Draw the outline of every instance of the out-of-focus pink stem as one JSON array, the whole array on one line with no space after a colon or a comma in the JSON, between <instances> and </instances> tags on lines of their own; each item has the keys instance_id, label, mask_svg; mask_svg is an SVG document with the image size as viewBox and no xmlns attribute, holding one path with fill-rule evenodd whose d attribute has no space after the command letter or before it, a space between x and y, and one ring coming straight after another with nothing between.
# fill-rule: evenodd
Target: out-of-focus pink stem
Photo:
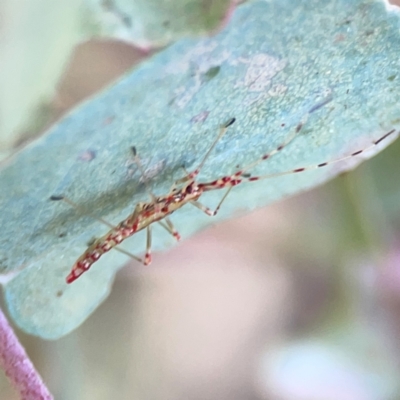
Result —
<instances>
[{"instance_id":1,"label":"out-of-focus pink stem","mask_svg":"<svg viewBox=\"0 0 400 400\"><path fill-rule=\"evenodd\" d=\"M9 380L19 393L22 400L49 400L53 399L38 373L29 359L25 351L0 308L0 366L4 371Z\"/></svg>"}]
</instances>

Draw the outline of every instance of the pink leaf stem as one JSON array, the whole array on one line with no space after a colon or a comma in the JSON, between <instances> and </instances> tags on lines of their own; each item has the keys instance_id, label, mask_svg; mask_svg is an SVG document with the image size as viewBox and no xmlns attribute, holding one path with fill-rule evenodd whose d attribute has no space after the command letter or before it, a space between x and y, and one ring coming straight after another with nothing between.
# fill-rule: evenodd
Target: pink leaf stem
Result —
<instances>
[{"instance_id":1,"label":"pink leaf stem","mask_svg":"<svg viewBox=\"0 0 400 400\"><path fill-rule=\"evenodd\" d=\"M29 359L25 351L0 308L0 366L4 371L9 380L18 392L22 400L51 400L53 397L44 384L40 376Z\"/></svg>"}]
</instances>

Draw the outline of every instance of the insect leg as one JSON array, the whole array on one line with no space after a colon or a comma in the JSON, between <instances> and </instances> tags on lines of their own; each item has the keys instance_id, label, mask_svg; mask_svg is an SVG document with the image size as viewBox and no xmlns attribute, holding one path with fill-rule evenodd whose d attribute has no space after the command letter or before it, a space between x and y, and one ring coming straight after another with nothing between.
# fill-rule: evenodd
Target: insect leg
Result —
<instances>
[{"instance_id":1,"label":"insect leg","mask_svg":"<svg viewBox=\"0 0 400 400\"><path fill-rule=\"evenodd\" d=\"M191 201L190 203L205 213L210 216L215 216L218 212L222 204L227 197L230 192L232 188L230 186L224 195L215 209L216 210L211 210L211 209L205 206L201 203L197 201Z\"/></svg>"},{"instance_id":2,"label":"insect leg","mask_svg":"<svg viewBox=\"0 0 400 400\"><path fill-rule=\"evenodd\" d=\"M222 138L227 131L230 126L234 123L236 119L235 118L231 118L225 123L220 127L219 133L217 137L212 144L204 156L202 160L196 169L190 173L189 173L184 177L176 181L175 184L180 184L192 180L198 175L205 163L208 157L215 147L220 139Z\"/></svg>"},{"instance_id":3,"label":"insect leg","mask_svg":"<svg viewBox=\"0 0 400 400\"><path fill-rule=\"evenodd\" d=\"M143 264L144 262L141 258L129 252L124 249L120 248L117 246L115 246L114 249L115 250L121 253L126 255L131 258ZM87 244L88 247L92 246L96 241L98 239L95 237L91 239Z\"/></svg>"},{"instance_id":4,"label":"insect leg","mask_svg":"<svg viewBox=\"0 0 400 400\"><path fill-rule=\"evenodd\" d=\"M56 201L63 201L68 204L82 213L87 215L100 222L113 229L116 227L103 219L94 215L88 211L85 210L80 206L71 200L66 197L62 195L52 195L49 200Z\"/></svg>"},{"instance_id":5,"label":"insect leg","mask_svg":"<svg viewBox=\"0 0 400 400\"><path fill-rule=\"evenodd\" d=\"M143 264L145 264L144 260L141 258L137 256L136 256L129 252L117 246L113 249L121 253L126 255L131 258Z\"/></svg>"},{"instance_id":6,"label":"insect leg","mask_svg":"<svg viewBox=\"0 0 400 400\"><path fill-rule=\"evenodd\" d=\"M181 238L179 233L175 228L171 221L168 217L163 218L165 219L166 223L164 225L163 221L158 221L159 224L165 229L173 236L174 236L177 241L181 240L179 239Z\"/></svg>"},{"instance_id":7,"label":"insect leg","mask_svg":"<svg viewBox=\"0 0 400 400\"><path fill-rule=\"evenodd\" d=\"M144 265L148 265L151 264L151 259L152 261L151 254L151 245L152 241L151 230L151 226L149 225L146 229L146 252L144 261Z\"/></svg>"},{"instance_id":8,"label":"insect leg","mask_svg":"<svg viewBox=\"0 0 400 400\"><path fill-rule=\"evenodd\" d=\"M156 202L156 197L154 194L150 189L146 179L145 178L145 172L143 167L137 154L137 151L135 146L132 146L131 149L132 152L134 157L134 161L136 164L141 174L147 191L150 197L153 202Z\"/></svg>"}]
</instances>

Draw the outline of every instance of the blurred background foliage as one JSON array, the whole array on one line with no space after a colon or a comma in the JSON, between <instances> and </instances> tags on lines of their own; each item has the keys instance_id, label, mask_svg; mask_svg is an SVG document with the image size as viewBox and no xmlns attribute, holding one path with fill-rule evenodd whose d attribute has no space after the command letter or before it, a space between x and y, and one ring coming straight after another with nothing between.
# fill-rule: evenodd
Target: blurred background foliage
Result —
<instances>
[{"instance_id":1,"label":"blurred background foliage","mask_svg":"<svg viewBox=\"0 0 400 400\"><path fill-rule=\"evenodd\" d=\"M209 399L394 400L400 398L399 375L400 345L400 187L398 180L400 165L400 141L396 142L352 172L344 174L328 184L274 205L217 225L186 241L167 253L159 254L157 263L149 267L124 268L117 275L112 294L82 326L66 337L54 342L48 342L17 332L28 352L56 399L130 399ZM45 107L53 120L78 102L117 77L144 57L144 52L126 43L91 39L76 46L61 80L57 78L56 93ZM0 371L0 391L2 399L17 399Z\"/></svg>"}]
</instances>

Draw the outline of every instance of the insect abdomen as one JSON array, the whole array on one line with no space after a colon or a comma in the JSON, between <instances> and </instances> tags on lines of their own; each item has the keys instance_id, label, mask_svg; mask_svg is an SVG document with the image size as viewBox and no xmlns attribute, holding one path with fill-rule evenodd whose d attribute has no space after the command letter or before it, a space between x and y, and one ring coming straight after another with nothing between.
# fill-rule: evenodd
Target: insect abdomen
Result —
<instances>
[{"instance_id":1,"label":"insect abdomen","mask_svg":"<svg viewBox=\"0 0 400 400\"><path fill-rule=\"evenodd\" d=\"M103 254L107 252L127 238L131 236L138 231L138 225L137 221L132 227L127 227L124 220L120 225L110 231L105 235L94 242L75 263L66 279L66 283L71 283L77 279L81 275L90 268L92 264L98 260Z\"/></svg>"}]
</instances>

